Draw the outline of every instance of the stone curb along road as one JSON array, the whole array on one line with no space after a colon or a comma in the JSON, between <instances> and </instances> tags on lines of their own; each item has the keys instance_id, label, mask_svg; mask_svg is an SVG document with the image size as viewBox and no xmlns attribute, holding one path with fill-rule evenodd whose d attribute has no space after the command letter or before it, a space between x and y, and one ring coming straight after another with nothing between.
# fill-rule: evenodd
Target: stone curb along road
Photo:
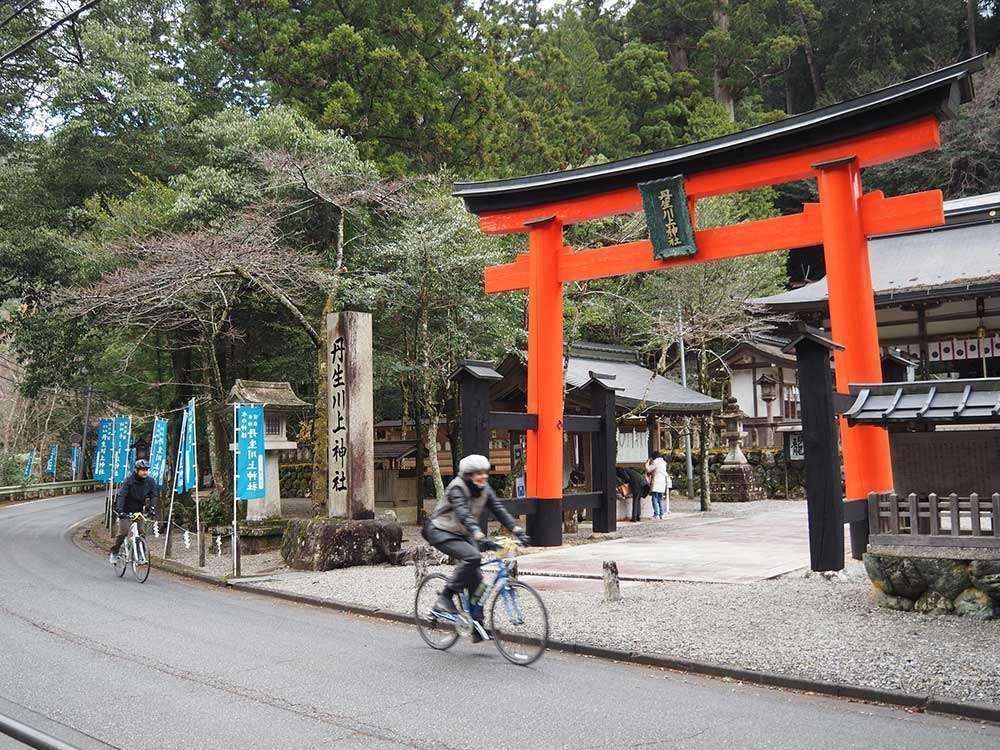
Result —
<instances>
[{"instance_id":1,"label":"stone curb along road","mask_svg":"<svg viewBox=\"0 0 1000 750\"><path fill-rule=\"evenodd\" d=\"M855 686L666 656L624 651L579 643L549 640L549 649L583 656L701 675L752 684L859 701L890 705L918 711L958 717L1000 724L1000 706L966 703L932 695L920 695L863 686ZM241 579L231 580L201 572L175 562L152 556L153 566L170 573L242 592L394 622L409 624L413 622L413 615L276 590L262 589ZM90 533L100 523L82 527L82 536L105 552L110 550L110 542Z\"/></svg>"}]
</instances>

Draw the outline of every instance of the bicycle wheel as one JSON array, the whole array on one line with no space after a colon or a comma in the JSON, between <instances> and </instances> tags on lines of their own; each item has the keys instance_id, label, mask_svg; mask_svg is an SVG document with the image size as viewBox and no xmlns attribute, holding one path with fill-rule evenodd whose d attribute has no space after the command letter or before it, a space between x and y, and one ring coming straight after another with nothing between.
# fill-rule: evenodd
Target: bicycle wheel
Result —
<instances>
[{"instance_id":1,"label":"bicycle wheel","mask_svg":"<svg viewBox=\"0 0 1000 750\"><path fill-rule=\"evenodd\" d=\"M118 577L123 577L128 564L127 554L128 544L128 540L126 539L119 548L117 560L114 565L114 569Z\"/></svg>"},{"instance_id":2,"label":"bicycle wheel","mask_svg":"<svg viewBox=\"0 0 1000 750\"><path fill-rule=\"evenodd\" d=\"M490 614L491 632L500 653L515 665L526 666L538 660L543 654L548 642L549 626L547 611L539 594L527 584L513 581L493 598Z\"/></svg>"},{"instance_id":3,"label":"bicycle wheel","mask_svg":"<svg viewBox=\"0 0 1000 750\"><path fill-rule=\"evenodd\" d=\"M145 540L143 537L139 537L134 540L134 555L132 563L133 572L135 577L140 583L144 583L148 578L150 570L150 564Z\"/></svg>"},{"instance_id":4,"label":"bicycle wheel","mask_svg":"<svg viewBox=\"0 0 1000 750\"><path fill-rule=\"evenodd\" d=\"M454 645L458 638L454 623L440 620L431 612L437 598L448 580L443 574L432 574L425 577L421 582L415 595L414 612L414 621L421 637L432 649L445 650Z\"/></svg>"}]
</instances>

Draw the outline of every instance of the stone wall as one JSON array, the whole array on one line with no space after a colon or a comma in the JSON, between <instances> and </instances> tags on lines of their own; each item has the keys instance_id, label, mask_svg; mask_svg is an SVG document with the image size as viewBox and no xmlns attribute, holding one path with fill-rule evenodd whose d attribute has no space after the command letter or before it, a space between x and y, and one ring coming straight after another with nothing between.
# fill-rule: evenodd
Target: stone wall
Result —
<instances>
[{"instance_id":1,"label":"stone wall","mask_svg":"<svg viewBox=\"0 0 1000 750\"><path fill-rule=\"evenodd\" d=\"M755 484L762 489L765 497L780 499L798 499L805 497L804 482L804 465L800 462L787 462L783 451L772 449L742 449L753 472ZM686 489L686 468L684 450L665 452L674 487L682 491ZM708 454L709 470L712 486L716 485L719 470L728 452L726 449L711 449ZM696 492L700 485L700 471L698 451L693 454L695 484ZM788 492L786 497L786 474L787 472Z\"/></svg>"},{"instance_id":2,"label":"stone wall","mask_svg":"<svg viewBox=\"0 0 1000 750\"><path fill-rule=\"evenodd\" d=\"M281 497L289 497L302 498L310 496L312 476L312 463L292 463L290 464L281 464L279 468L280 488Z\"/></svg>"},{"instance_id":3,"label":"stone wall","mask_svg":"<svg viewBox=\"0 0 1000 750\"><path fill-rule=\"evenodd\" d=\"M971 550L962 553L957 550L925 549L917 550L894 548L875 548L864 555L864 564L874 587L873 599L876 604L891 609L936 614L950 613L984 619L1000 617L1000 554L995 550ZM953 556L940 558L941 553Z\"/></svg>"}]
</instances>

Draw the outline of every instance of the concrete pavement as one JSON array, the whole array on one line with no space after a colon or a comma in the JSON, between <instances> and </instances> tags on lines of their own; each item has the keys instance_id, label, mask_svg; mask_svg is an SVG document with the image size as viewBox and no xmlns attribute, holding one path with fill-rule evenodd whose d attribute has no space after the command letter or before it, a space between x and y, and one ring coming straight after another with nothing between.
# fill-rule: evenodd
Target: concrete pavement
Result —
<instances>
[{"instance_id":1,"label":"concrete pavement","mask_svg":"<svg viewBox=\"0 0 1000 750\"><path fill-rule=\"evenodd\" d=\"M101 511L101 498L88 495L0 509L0 709L25 722L43 715L50 722L41 728L85 748L99 742L122 748L487 747L676 747L847 748L851 747L960 748L997 747L1000 727L722 682L551 653L527 670L506 664L491 645L461 644L444 654L427 649L411 627L373 621L192 583L154 570L146 584L115 578L105 560L72 544L74 526Z\"/></svg>"},{"instance_id":2,"label":"concrete pavement","mask_svg":"<svg viewBox=\"0 0 1000 750\"><path fill-rule=\"evenodd\" d=\"M810 560L805 502L788 502L784 507L757 510L738 516L685 513L669 514L665 521L648 521L643 523L655 524L656 533L532 553L519 558L519 568L525 574L556 576L602 578L603 562L609 560L617 562L620 576L637 580L724 583L746 583L775 577L808 566Z\"/></svg>"}]
</instances>

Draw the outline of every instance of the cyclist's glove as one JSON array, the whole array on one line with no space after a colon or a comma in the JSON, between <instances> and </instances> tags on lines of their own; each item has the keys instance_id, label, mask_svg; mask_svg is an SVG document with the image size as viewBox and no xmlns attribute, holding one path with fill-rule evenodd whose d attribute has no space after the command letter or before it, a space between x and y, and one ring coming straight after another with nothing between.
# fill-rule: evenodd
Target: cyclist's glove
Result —
<instances>
[{"instance_id":1,"label":"cyclist's glove","mask_svg":"<svg viewBox=\"0 0 1000 750\"><path fill-rule=\"evenodd\" d=\"M522 531L515 534L518 544L525 547L530 546L531 541L529 536Z\"/></svg>"},{"instance_id":2,"label":"cyclist's glove","mask_svg":"<svg viewBox=\"0 0 1000 750\"><path fill-rule=\"evenodd\" d=\"M501 545L497 543L490 539L485 538L478 541L480 551L496 551L502 549Z\"/></svg>"}]
</instances>

